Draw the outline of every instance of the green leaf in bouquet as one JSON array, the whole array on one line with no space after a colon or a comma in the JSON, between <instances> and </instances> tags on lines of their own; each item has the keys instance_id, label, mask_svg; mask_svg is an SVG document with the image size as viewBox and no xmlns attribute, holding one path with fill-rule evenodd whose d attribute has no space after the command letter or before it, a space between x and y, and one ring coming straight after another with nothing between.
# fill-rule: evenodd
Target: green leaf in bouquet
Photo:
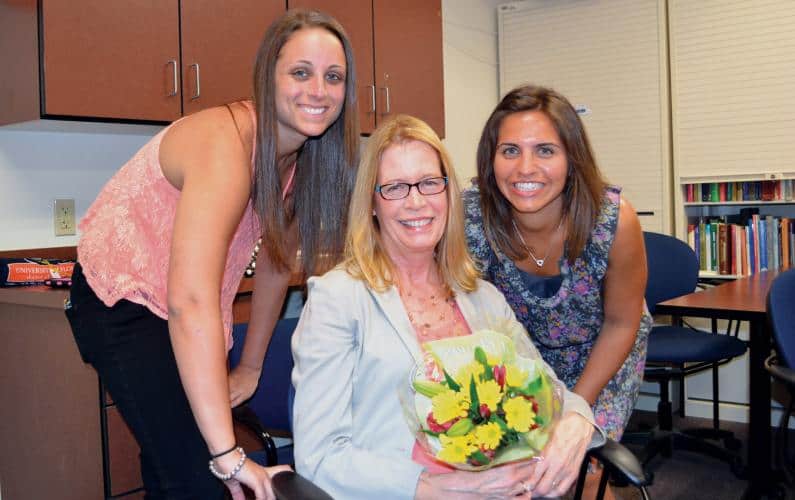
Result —
<instances>
[{"instance_id":1,"label":"green leaf in bouquet","mask_svg":"<svg viewBox=\"0 0 795 500\"><path fill-rule=\"evenodd\" d=\"M470 380L469 388L470 396L470 410L478 419L480 414L479 410L480 404L477 392L476 384L473 376Z\"/></svg>"},{"instance_id":2,"label":"green leaf in bouquet","mask_svg":"<svg viewBox=\"0 0 795 500\"><path fill-rule=\"evenodd\" d=\"M524 387L516 389L516 392L526 396L534 396L541 390L544 385L543 376L539 373L537 373L537 376L526 385Z\"/></svg>"},{"instance_id":3,"label":"green leaf in bouquet","mask_svg":"<svg viewBox=\"0 0 795 500\"><path fill-rule=\"evenodd\" d=\"M476 360L482 364L487 370L489 367L487 356L485 352L481 346L476 346L474 350L474 356Z\"/></svg>"},{"instance_id":4,"label":"green leaf in bouquet","mask_svg":"<svg viewBox=\"0 0 795 500\"><path fill-rule=\"evenodd\" d=\"M445 380L449 388L457 392L459 392L461 388L461 387L449 374L445 369L443 369L443 373L445 378Z\"/></svg>"},{"instance_id":5,"label":"green leaf in bouquet","mask_svg":"<svg viewBox=\"0 0 795 500\"><path fill-rule=\"evenodd\" d=\"M420 428L420 431L428 435L433 437L438 438L438 437L440 433L432 431L428 429L422 428Z\"/></svg>"},{"instance_id":6,"label":"green leaf in bouquet","mask_svg":"<svg viewBox=\"0 0 795 500\"><path fill-rule=\"evenodd\" d=\"M470 457L480 465L484 465L488 464L491 460L480 450L478 449L471 454Z\"/></svg>"}]
</instances>

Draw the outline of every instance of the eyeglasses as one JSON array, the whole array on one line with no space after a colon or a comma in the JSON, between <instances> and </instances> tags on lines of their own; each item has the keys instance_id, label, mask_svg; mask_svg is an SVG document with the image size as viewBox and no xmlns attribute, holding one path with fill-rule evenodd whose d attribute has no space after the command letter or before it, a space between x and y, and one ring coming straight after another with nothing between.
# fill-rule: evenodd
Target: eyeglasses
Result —
<instances>
[{"instance_id":1,"label":"eyeglasses","mask_svg":"<svg viewBox=\"0 0 795 500\"><path fill-rule=\"evenodd\" d=\"M424 179L416 183L393 183L380 185L376 186L375 191L379 193L384 200L397 200L406 198L409 194L412 187L416 187L417 191L424 196L438 194L445 191L449 179L445 177L435 177Z\"/></svg>"}]
</instances>

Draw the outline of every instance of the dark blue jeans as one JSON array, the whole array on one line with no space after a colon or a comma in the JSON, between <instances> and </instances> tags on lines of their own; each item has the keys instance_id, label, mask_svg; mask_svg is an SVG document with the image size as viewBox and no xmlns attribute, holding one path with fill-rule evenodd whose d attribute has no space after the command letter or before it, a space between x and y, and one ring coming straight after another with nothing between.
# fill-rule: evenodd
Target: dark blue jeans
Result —
<instances>
[{"instance_id":1,"label":"dark blue jeans","mask_svg":"<svg viewBox=\"0 0 795 500\"><path fill-rule=\"evenodd\" d=\"M104 306L86 282L79 263L74 270L70 295L71 308L67 306L66 313L82 357L95 368L141 448L141 468L147 499L221 499L224 494L224 486L208 470L209 452L197 426L181 383L169 336L167 321L156 316L143 306L122 299L112 307Z\"/></svg>"}]
</instances>

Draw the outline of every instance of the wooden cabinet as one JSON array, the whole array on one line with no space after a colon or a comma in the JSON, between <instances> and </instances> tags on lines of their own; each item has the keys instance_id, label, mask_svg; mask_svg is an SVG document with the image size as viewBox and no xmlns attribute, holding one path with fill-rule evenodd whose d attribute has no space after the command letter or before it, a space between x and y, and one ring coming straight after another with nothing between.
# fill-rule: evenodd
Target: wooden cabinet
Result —
<instances>
[{"instance_id":1,"label":"wooden cabinet","mask_svg":"<svg viewBox=\"0 0 795 500\"><path fill-rule=\"evenodd\" d=\"M3 498L56 498L66 500L89 500L105 498L104 464L108 473L107 483L114 494L121 494L142 486L138 466L138 448L128 428L112 406L104 411L100 408L97 373L82 361L63 311L63 303L69 292L41 287L20 287L16 288L0 288L0 334L4 347L0 353L0 398L3 402L2 424L0 428L0 468ZM103 418L107 423L107 453L103 452L102 438ZM140 498L140 492L122 498Z\"/></svg>"},{"instance_id":2,"label":"wooden cabinet","mask_svg":"<svg viewBox=\"0 0 795 500\"><path fill-rule=\"evenodd\" d=\"M440 136L444 138L444 105L441 4L439 0L404 0L400 2L389 0L373 0L373 13L375 40L375 84L378 90L378 118L396 113L405 113L424 119Z\"/></svg>"},{"instance_id":3,"label":"wooden cabinet","mask_svg":"<svg viewBox=\"0 0 795 500\"><path fill-rule=\"evenodd\" d=\"M170 121L181 116L179 77L179 6L177 0L140 2L108 2L104 0L82 0L74 2L43 0L41 4L41 47L42 115L91 117Z\"/></svg>"},{"instance_id":4,"label":"wooden cabinet","mask_svg":"<svg viewBox=\"0 0 795 500\"><path fill-rule=\"evenodd\" d=\"M8 61L14 71L11 81L4 83L0 103L0 124L46 117L67 117L157 121L166 122L208 107L252 97L252 71L257 48L267 26L286 9L282 0L152 0L136 2L108 2L104 0L81 0L73 2L41 0L37 18L36 0L0 0L0 32L7 32L8 42L0 52L0 63ZM14 61L20 49L25 61ZM37 35L39 46L31 46ZM19 49L8 50L15 43ZM15 102L20 94L23 102Z\"/></svg>"},{"instance_id":5,"label":"wooden cabinet","mask_svg":"<svg viewBox=\"0 0 795 500\"><path fill-rule=\"evenodd\" d=\"M363 133L370 133L385 117L399 113L411 114L428 122L440 136L444 136L444 105L441 4L439 0L405 0L398 2L387 0L288 0L289 7L302 7L315 8L331 14L342 24L350 38L356 60L360 119Z\"/></svg>"},{"instance_id":6,"label":"wooden cabinet","mask_svg":"<svg viewBox=\"0 0 795 500\"><path fill-rule=\"evenodd\" d=\"M268 26L285 11L285 0L182 0L181 5L182 62L182 92L183 114L187 115L202 109L253 97L253 67L259 44Z\"/></svg>"}]
</instances>

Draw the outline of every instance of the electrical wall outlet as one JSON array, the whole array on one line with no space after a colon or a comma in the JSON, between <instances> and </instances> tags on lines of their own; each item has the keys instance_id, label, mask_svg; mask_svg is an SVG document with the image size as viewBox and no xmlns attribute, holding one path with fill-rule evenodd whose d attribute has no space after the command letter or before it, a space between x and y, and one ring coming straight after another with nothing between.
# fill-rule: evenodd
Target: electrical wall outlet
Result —
<instances>
[{"instance_id":1,"label":"electrical wall outlet","mask_svg":"<svg viewBox=\"0 0 795 500\"><path fill-rule=\"evenodd\" d=\"M76 234L75 199L56 199L54 203L54 210L53 215L55 236L67 236Z\"/></svg>"}]
</instances>

